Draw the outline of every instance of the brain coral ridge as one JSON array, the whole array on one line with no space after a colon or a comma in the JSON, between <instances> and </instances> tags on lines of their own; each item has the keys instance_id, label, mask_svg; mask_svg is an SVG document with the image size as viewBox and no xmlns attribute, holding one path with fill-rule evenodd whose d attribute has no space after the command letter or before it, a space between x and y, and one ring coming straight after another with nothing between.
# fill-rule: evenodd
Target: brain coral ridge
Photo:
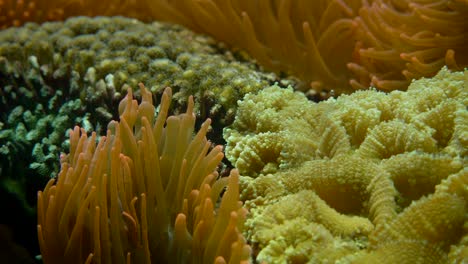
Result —
<instances>
[{"instance_id":1,"label":"brain coral ridge","mask_svg":"<svg viewBox=\"0 0 468 264\"><path fill-rule=\"evenodd\" d=\"M294 74L305 81L304 89L333 90L338 93L367 88L371 85L383 90L405 89L412 79L433 76L444 65L460 70L468 64L466 47L468 43L467 19L468 5L467 0L443 0L434 2L423 0L345 0L341 1L329 0L310 1L306 0L272 0L251 1L247 0L225 1L204 0L172 1L159 0L137 1L102 1L97 4L93 1L61 0L48 1L34 0L15 1L7 0L0 2L0 28L32 21L56 20L78 15L124 15L145 20L153 19L174 22L210 35L235 47L246 50L261 64L270 69Z\"/></svg>"},{"instance_id":2,"label":"brain coral ridge","mask_svg":"<svg viewBox=\"0 0 468 264\"><path fill-rule=\"evenodd\" d=\"M255 249L257 260L275 263L296 262L392 263L402 261L409 263L456 263L468 259L467 246L468 179L466 153L468 146L468 70L452 73L444 67L435 77L413 81L407 91L379 92L375 90L362 91L314 104L298 92L273 86L255 94L248 95L240 102L236 121L223 132L227 142L226 156L241 173L242 198L250 211L246 224L246 234ZM320 252L333 252L325 255Z\"/></svg>"}]
</instances>

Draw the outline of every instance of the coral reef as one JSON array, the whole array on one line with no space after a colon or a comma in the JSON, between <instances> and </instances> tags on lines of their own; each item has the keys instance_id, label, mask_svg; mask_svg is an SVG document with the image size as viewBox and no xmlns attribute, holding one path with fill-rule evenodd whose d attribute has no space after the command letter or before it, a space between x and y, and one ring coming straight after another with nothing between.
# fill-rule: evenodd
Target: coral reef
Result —
<instances>
[{"instance_id":1,"label":"coral reef","mask_svg":"<svg viewBox=\"0 0 468 264\"><path fill-rule=\"evenodd\" d=\"M87 100L80 100L78 96L72 94L66 89L53 89L50 85L54 82L42 73L36 62L36 57L30 56L30 70L24 73L3 57L0 57L0 63L3 67L0 71L0 83L2 91L0 96L1 104L0 108L2 112L1 121L1 132L0 140L2 144L1 151L1 171L6 175L14 175L13 171L20 174L25 174L29 167L36 174L43 177L58 171L56 160L60 153L65 136L65 131L77 123L84 123L90 117L86 117L86 112L91 112L93 108L86 105ZM64 79L71 76L56 76L55 83L58 87ZM22 165L15 164L17 155L25 156ZM96 121L100 118L96 115L92 121ZM95 122L98 126L100 122Z\"/></svg>"},{"instance_id":2,"label":"coral reef","mask_svg":"<svg viewBox=\"0 0 468 264\"><path fill-rule=\"evenodd\" d=\"M256 91L277 80L274 74L261 73L255 65L239 58L208 37L201 36L180 27L158 23L146 24L136 20L118 17L110 18L94 18L76 17L63 22L53 22L40 25L29 23L20 28L11 28L0 31L0 191L5 199L11 201L15 210L11 210L9 203L4 203L2 209L12 212L3 218L2 223L14 226L13 230L21 239L31 252L37 251L36 241L29 239L35 231L28 228L34 221L36 198L34 193L59 171L58 157L69 147L67 131L76 125L83 127L88 133L94 131L98 134L104 134L109 121L118 117L117 105L128 85L136 85L138 81L145 80L156 93L161 93L167 85L173 86L175 101L171 110L177 113L186 106L189 94L195 94L195 113L202 118L213 117L211 135L219 135L210 139L219 143L221 139L220 132L224 125L233 120L237 100L246 93Z\"/></svg>"},{"instance_id":3,"label":"coral reef","mask_svg":"<svg viewBox=\"0 0 468 264\"><path fill-rule=\"evenodd\" d=\"M468 43L468 23L465 18L468 14L468 3L464 0L445 0L434 3L423 0L346 0L342 1L326 0L315 1L265 0L252 2L247 0L227 1L171 1L159 0L137 1L104 1L96 5L94 1L46 1L25 0L18 6L11 0L0 3L0 26L17 25L25 21L41 21L79 15L121 15L174 22L210 35L235 47L246 50L261 64L270 69L295 74L307 83L302 89L348 92L358 89L366 89L371 85L383 90L405 89L413 78L434 76L443 65L448 65L451 69L460 70L468 64L466 47Z\"/></svg>"},{"instance_id":4,"label":"coral reef","mask_svg":"<svg viewBox=\"0 0 468 264\"><path fill-rule=\"evenodd\" d=\"M2 90L0 94L2 157L3 174L12 174L12 157L32 153L33 160L26 159L22 168L30 168L40 175L50 175L59 169L53 165L63 147L66 129L80 123L88 131L94 130L100 133L110 119L116 115L115 103L121 99L120 91L124 84L136 86L139 81L145 81L156 92L169 85L173 87L179 108L186 105L186 98L191 94L196 95L196 110L199 116L216 118L216 125L228 123L233 119L236 103L245 93L256 91L268 85L268 78L275 78L254 70L254 65L234 61L232 54L218 49L213 41L176 26L163 25L158 23L146 24L130 19L118 18L72 18L63 23L28 24L21 28L12 28L0 32L0 82Z\"/></svg>"},{"instance_id":5,"label":"coral reef","mask_svg":"<svg viewBox=\"0 0 468 264\"><path fill-rule=\"evenodd\" d=\"M141 84L142 102L138 104L130 90L119 106L120 122L112 121L106 136L100 138L97 143L96 132L89 139L85 131L77 126L70 134L70 153L61 157L61 171L56 179L51 179L43 191L38 192L38 236L44 263L61 263L65 262L82 263L100 262L107 263L183 263L190 261L205 263L219 263L248 261L250 250L240 232L247 213L239 201L238 174L234 169L228 178L217 178L216 168L223 157L221 145L210 149L211 144L205 137L210 121L205 121L197 134L193 135L195 120L193 98L189 99L186 113L176 116L167 116L171 99L171 88L165 88L157 116L152 101L152 94ZM215 206L222 190L227 184L227 189L221 199L219 206Z\"/></svg>"},{"instance_id":6,"label":"coral reef","mask_svg":"<svg viewBox=\"0 0 468 264\"><path fill-rule=\"evenodd\" d=\"M224 49L213 40L178 26L158 23L145 24L139 21L120 17L109 18L103 17L98 18L76 17L63 22L45 23L41 25L30 23L21 28L11 28L2 31L0 35L0 56L6 58L9 62L27 73L31 68L29 61L31 56L35 56L35 62L42 71L49 76L66 72L80 78L73 89L79 89L80 97L98 97L90 99L97 100L103 91L94 93L86 87L107 84L113 91L112 97L119 97L123 84L136 87L139 82L145 82L152 92L162 92L165 87L170 86L174 88L174 97L180 105L185 105L188 95L194 95L196 99L196 110L202 118L213 117L232 116L234 111L236 101L249 92L257 91L276 79L275 75L259 73L255 65L246 61L242 62L231 53Z\"/></svg>"},{"instance_id":7,"label":"coral reef","mask_svg":"<svg viewBox=\"0 0 468 264\"><path fill-rule=\"evenodd\" d=\"M318 138L311 134L304 138L304 131L313 131L316 125L312 115L315 111L314 106L307 100L303 94L298 92L294 93L291 88L281 89L275 85L266 88L258 94L248 94L238 104L239 110L232 126L224 130L224 136L226 140L226 155L233 165L243 174L247 174L253 177L261 173L265 174L292 167L314 156Z\"/></svg>"},{"instance_id":8,"label":"coral reef","mask_svg":"<svg viewBox=\"0 0 468 264\"><path fill-rule=\"evenodd\" d=\"M242 174L253 176L274 172L282 168L291 168L293 164L316 158L328 158L353 151L361 156L376 161L386 160L397 155L411 155L410 152L416 151L420 154L441 154L462 157L466 156L468 143L466 138L467 114L466 110L468 91L466 87L466 72L450 72L444 67L434 78L417 80L411 84L406 92L395 91L388 94L374 90L360 91L318 103L312 103L301 93L275 86L267 87L258 94L248 94L240 103L235 122L224 131L224 136L227 142L226 155L233 165L238 168Z\"/></svg>"},{"instance_id":9,"label":"coral reef","mask_svg":"<svg viewBox=\"0 0 468 264\"><path fill-rule=\"evenodd\" d=\"M468 2L464 0L352 0L168 1L0 0L0 54L0 193L8 202L1 208L11 213L0 222L9 226L14 216L23 216L16 226L30 226L28 220L36 211L30 204L33 187L59 170L56 161L62 149L70 148L70 154L61 156L61 171L38 196L38 229L43 258L47 262L89 262L99 260L117 262L165 261L169 262L246 262L250 251L239 231L246 225L245 235L252 243L255 261L306 263L334 262L347 263L462 263L468 259L467 205L468 87L468 35ZM130 93L120 106L121 122L110 122L108 134L96 143L96 134L102 134L108 121L117 117L116 103L129 86L134 86L144 81L153 93L164 97L154 129L150 125L154 120L151 96L144 90L134 94L143 100L139 107ZM227 51L224 44L245 50L264 67L282 75L295 75L303 81L295 88L310 98L322 98L355 92L319 103L310 103L303 94L271 85L275 80L282 86L288 83L271 74L262 73L243 51ZM243 176L234 169L228 178L218 178L214 171L222 156L220 147L209 148L205 136L221 144L220 131L236 117L234 124L224 130L227 157ZM139 20L118 17L74 18L61 23L24 23L62 20L76 15L97 16L125 15ZM169 93L165 86L173 86L173 112L180 115L166 119ZM143 24L154 19L182 25L215 38L197 35L179 26L157 23ZM83 126L72 131L70 140L64 140L66 129L76 124ZM238 191L250 211L249 217L238 201ZM195 123L193 112L202 120L212 117L213 123ZM155 179L144 177L153 171L165 172ZM19 241L7 235L5 243L13 245ZM149 147L158 155L145 154ZM199 127L201 131L193 137L192 132Z\"/></svg>"},{"instance_id":10,"label":"coral reef","mask_svg":"<svg viewBox=\"0 0 468 264\"><path fill-rule=\"evenodd\" d=\"M246 236L258 253L257 260L275 263L292 262L337 262L365 263L406 261L410 263L442 263L466 258L466 227L468 207L467 187L468 179L466 153L468 146L468 71L451 72L444 67L434 78L414 80L406 92L394 91L388 94L372 90L362 91L317 103L308 102L303 94L273 86L255 95L248 95L240 102L236 120L224 133L227 142L226 156L241 173L241 196L250 212L246 225Z\"/></svg>"},{"instance_id":11,"label":"coral reef","mask_svg":"<svg viewBox=\"0 0 468 264\"><path fill-rule=\"evenodd\" d=\"M65 86L62 81L70 76L66 75L59 77L54 81L46 77L34 63L35 57L31 56L29 61L31 69L26 73L17 69L4 58L0 56L0 192L4 201L9 201L2 204L1 210L9 213L3 216L2 223L7 224L12 228L16 240L20 242L32 252L37 252L37 241L29 239L36 231L28 227L34 224L36 198L33 194L37 189L48 181L50 177L58 172L59 168L57 161L61 151L67 146L65 132L75 124L83 124L87 121L93 121L97 126L103 118L97 115L89 116L85 112L94 112L94 107L86 107L86 103L75 96L69 94L67 89L59 89ZM50 85L54 85L58 90L52 89Z\"/></svg>"}]
</instances>

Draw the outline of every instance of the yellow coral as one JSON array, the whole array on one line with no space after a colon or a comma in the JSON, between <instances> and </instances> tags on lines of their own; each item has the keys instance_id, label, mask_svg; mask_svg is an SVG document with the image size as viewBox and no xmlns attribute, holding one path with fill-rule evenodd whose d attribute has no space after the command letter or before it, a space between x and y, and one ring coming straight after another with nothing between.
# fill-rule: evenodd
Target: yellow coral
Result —
<instances>
[{"instance_id":1,"label":"yellow coral","mask_svg":"<svg viewBox=\"0 0 468 264\"><path fill-rule=\"evenodd\" d=\"M313 113L315 109L306 105L307 100L302 94L295 92L290 88L283 90L276 86L265 88L263 93L257 95L251 94L246 95L245 99L238 105L243 109L255 109L255 111L239 111L233 128L226 128L223 135L227 140L226 151L227 157L242 174L248 173L252 176L276 172L278 169L293 167L295 163L306 160L315 155L318 137L311 136L307 138L301 136L305 128L312 130L315 124L302 117L309 113ZM281 119L286 114L290 118L286 120ZM303 105L303 109L297 109L298 105ZM295 133L299 137L292 137Z\"/></svg>"},{"instance_id":2,"label":"yellow coral","mask_svg":"<svg viewBox=\"0 0 468 264\"><path fill-rule=\"evenodd\" d=\"M460 171L464 166L461 158L453 158L447 155L436 155L425 153L410 152L403 154L397 155L381 162L381 164L384 170L390 173L390 176L399 194L397 198L398 204L403 207L408 206L410 202L418 199L425 195L429 195L435 191L435 186L450 175Z\"/></svg>"},{"instance_id":3,"label":"yellow coral","mask_svg":"<svg viewBox=\"0 0 468 264\"><path fill-rule=\"evenodd\" d=\"M316 104L310 104L302 94L293 95L292 91L273 86L256 95L248 95L239 104L239 108L235 123L224 132L227 143L227 158L235 165L240 160L247 165L242 167L241 173L254 176L260 173L262 168L255 167L249 168L250 157L268 156L268 146L275 146L277 155L282 157L275 162L286 165L277 165L276 168L290 168L294 164L299 164L307 159L329 157L355 150L363 157L374 157L377 161L413 151L429 153L445 153L452 157L465 155L468 148L467 130L468 126L466 106L468 102L468 71L451 73L444 67L434 78L414 81L409 87L407 92L397 91L387 94L371 90L358 92ZM286 149L290 146L301 146L305 151L294 153L295 148ZM261 164L262 160L258 160L256 164ZM263 135L275 134L267 137Z\"/></svg>"},{"instance_id":4,"label":"yellow coral","mask_svg":"<svg viewBox=\"0 0 468 264\"><path fill-rule=\"evenodd\" d=\"M307 219L299 217L300 218L286 219L283 223L272 226L268 231L271 234L269 242L261 251L257 257L257 262L276 263L327 263L334 263L347 255L357 251L366 244L366 240L352 240L333 236L326 228L319 224L312 222ZM295 234L293 237L289 234Z\"/></svg>"},{"instance_id":5,"label":"yellow coral","mask_svg":"<svg viewBox=\"0 0 468 264\"><path fill-rule=\"evenodd\" d=\"M363 247L364 242L376 226L380 227L396 216L395 190L388 174L378 166L357 156L340 155L331 159L317 160L306 162L298 168L258 177L253 180L244 183L245 189L242 194L243 198L247 200L246 204L251 210L251 215L247 222L247 228L250 240L266 250L261 252L260 258L268 259L272 257L272 243L278 239L277 234L284 232L283 228L287 228L290 221L306 221L318 226L323 229L336 240L346 240L347 245L355 249L351 252L346 251L341 257L353 253ZM290 241L284 247L309 243L308 248L320 247L312 236L307 240L295 235L288 236L289 232L285 232L283 241ZM304 253L303 257L309 260L315 258L316 253L312 250ZM283 259L287 256L277 256Z\"/></svg>"},{"instance_id":6,"label":"yellow coral","mask_svg":"<svg viewBox=\"0 0 468 264\"><path fill-rule=\"evenodd\" d=\"M215 170L223 155L219 146L210 149L210 143L204 138L211 121L204 122L197 134L193 135L195 120L193 99L191 97L185 114L167 117L171 96L171 89L165 89L157 118L150 93L141 85L142 103L133 100L131 89L119 105L120 122L111 121L107 136L100 138L97 146L95 132L89 139L83 129L76 127L70 134L70 154L61 157L62 168L57 179L51 179L43 191L38 192L38 236L44 263L89 263L93 262L114 263L184 263L188 260L203 263L230 261L239 263L248 259L250 250L240 232L247 213L238 200L238 172L233 170L229 178L218 179ZM221 192L227 184L227 188L215 213L214 209Z\"/></svg>"},{"instance_id":7,"label":"yellow coral","mask_svg":"<svg viewBox=\"0 0 468 264\"><path fill-rule=\"evenodd\" d=\"M468 175L466 167L466 155L467 147L465 138L468 133L467 116L468 69L463 72L450 72L445 67L432 79L415 80L406 92L394 92L387 94L371 90L358 92L316 104L296 99L291 105L287 104L291 92L285 89L276 88L272 91L246 97L248 108L244 108L243 101L239 105L239 117L225 133L239 135L235 138L227 138L227 144L233 149L240 149L236 158L227 150L227 157L235 164L241 157L246 165L252 162L248 157L257 156L255 162L262 163L261 157L271 152L269 142L246 140L257 138L258 134L277 133L279 126L285 134L275 145L276 150L292 142L314 141L311 149L307 149L309 160L290 158L288 167L280 167L272 173L263 173L252 166L244 168L241 184L243 188L241 196L252 211L247 221L248 237L259 246L258 259L272 261L330 261L324 254L319 256L313 251L329 247L309 236L308 244L303 237L307 234L299 227L292 227L291 223L307 222L310 227L318 225L338 244L344 239L352 246L350 251L335 251L338 257L332 261L363 263L405 261L409 263L438 263L453 259L462 260L466 250L468 231L466 220L468 193ZM274 119L263 118L262 112L276 111L264 106L282 105L282 116ZM272 132L263 130L256 134L252 127L256 127L261 119L262 127L272 128ZM288 252L291 248L304 250L295 254L278 254L282 251ZM272 92L275 104L269 103L268 94ZM313 111L298 116L302 108ZM284 237L275 237L273 231ZM258 143L265 148L255 148ZM292 232L299 232L297 239ZM243 150L251 152L248 156Z\"/></svg>"},{"instance_id":8,"label":"yellow coral","mask_svg":"<svg viewBox=\"0 0 468 264\"><path fill-rule=\"evenodd\" d=\"M403 260L409 263L445 263L450 257L455 263L466 261L468 255L466 254L467 218L466 214L468 210L468 173L462 169L459 173L451 175L438 186L436 192L413 203L394 219L384 226L373 231L369 237L370 243L368 252L355 259L355 263L371 263L377 260L387 263Z\"/></svg>"},{"instance_id":9,"label":"yellow coral","mask_svg":"<svg viewBox=\"0 0 468 264\"><path fill-rule=\"evenodd\" d=\"M396 155L413 151L418 151L428 153L432 153L436 152L436 141L427 133L418 129L412 124L407 124L396 119L386 122L382 122L369 131L367 136L358 149L357 153L363 157L370 158L374 158L379 160L386 159Z\"/></svg>"},{"instance_id":10,"label":"yellow coral","mask_svg":"<svg viewBox=\"0 0 468 264\"><path fill-rule=\"evenodd\" d=\"M384 228L377 230L370 235L371 248L377 248L381 245L385 245L388 242L392 242L404 240L418 240L433 244L446 249L450 245L458 242L466 216L467 204L463 198L456 195L443 193L445 194L435 194L422 198L408 207L392 221L387 224Z\"/></svg>"},{"instance_id":11,"label":"yellow coral","mask_svg":"<svg viewBox=\"0 0 468 264\"><path fill-rule=\"evenodd\" d=\"M363 263L367 264L378 263L388 264L397 263L411 263L432 264L447 263L447 258L445 252L435 245L415 240L408 239L410 240L399 240L390 242L369 253L362 252L353 256L348 258L350 263L358 264Z\"/></svg>"}]
</instances>

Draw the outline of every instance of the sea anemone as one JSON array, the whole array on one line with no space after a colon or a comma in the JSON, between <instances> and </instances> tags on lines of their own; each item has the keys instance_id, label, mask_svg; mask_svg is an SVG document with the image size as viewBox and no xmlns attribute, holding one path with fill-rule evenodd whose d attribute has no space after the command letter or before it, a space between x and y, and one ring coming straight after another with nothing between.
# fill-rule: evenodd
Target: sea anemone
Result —
<instances>
[{"instance_id":1,"label":"sea anemone","mask_svg":"<svg viewBox=\"0 0 468 264\"><path fill-rule=\"evenodd\" d=\"M166 1L162 0L132 1L63 1L14 1L2 0L0 6L0 28L20 24L26 21L44 21L79 15L124 15L145 20L155 19L179 23L197 31L209 34L234 47L246 50L262 65L271 70L296 75L303 80L302 90L333 90L338 93L367 88L371 85L382 90L406 89L412 79L434 76L444 64L453 70L459 70L468 65L468 55L466 47L468 43L468 4L466 0L442 0L438 1L416 0L328 0L309 1L271 0L248 1L244 0L220 1L207 0L199 1Z\"/></svg>"},{"instance_id":2,"label":"sea anemone","mask_svg":"<svg viewBox=\"0 0 468 264\"><path fill-rule=\"evenodd\" d=\"M249 259L250 249L240 232L247 213L239 201L238 172L234 169L228 178L219 178L215 170L223 156L221 146L210 148L211 144L204 138L211 121L205 121L197 134L193 136L195 117L193 111L193 101L191 97L185 114L167 117L171 94L169 87L164 91L158 115L155 119L151 93L141 84L142 102L138 105L130 90L119 106L120 122L111 122L106 136L100 138L98 144L95 132L89 138L83 129L76 127L70 132L70 154L61 156L61 170L57 178L50 180L44 190L38 192L38 237L44 263L184 263L190 260L194 263L208 263L229 261L239 263ZM217 201L227 184L227 188L218 206Z\"/></svg>"}]
</instances>

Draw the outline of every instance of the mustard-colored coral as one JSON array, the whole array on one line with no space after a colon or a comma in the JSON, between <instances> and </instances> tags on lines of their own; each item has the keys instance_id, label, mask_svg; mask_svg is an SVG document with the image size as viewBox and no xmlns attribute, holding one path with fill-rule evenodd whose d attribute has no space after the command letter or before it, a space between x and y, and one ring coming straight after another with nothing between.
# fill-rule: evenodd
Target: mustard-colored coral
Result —
<instances>
[{"instance_id":1,"label":"mustard-colored coral","mask_svg":"<svg viewBox=\"0 0 468 264\"><path fill-rule=\"evenodd\" d=\"M403 260L409 263L462 263L468 260L466 249L467 223L468 199L468 174L465 169L451 176L440 184L436 192L413 203L394 219L382 228L375 230L370 237L369 251L355 259L355 263L371 263L375 260L384 263L392 263Z\"/></svg>"},{"instance_id":2,"label":"mustard-colored coral","mask_svg":"<svg viewBox=\"0 0 468 264\"><path fill-rule=\"evenodd\" d=\"M341 258L366 246L368 237L375 227L381 225L396 215L396 204L394 199L396 192L388 174L377 165L371 164L366 160L357 156L342 155L331 159L319 159L306 162L298 168L285 170L276 174L262 175L246 183L241 197L246 200L246 205L250 208L252 216L247 221L249 239L260 247L271 248L270 240L276 236L276 230L284 227L289 220L302 219L320 226L326 230L338 240L345 240L347 245L355 249L351 252L347 251ZM303 259L316 258L313 244L310 251L305 251L300 254ZM262 253L257 259L275 262L267 253ZM289 233L292 237L286 238L293 244L297 243L293 234ZM307 242L314 243L312 233Z\"/></svg>"},{"instance_id":3,"label":"mustard-colored coral","mask_svg":"<svg viewBox=\"0 0 468 264\"><path fill-rule=\"evenodd\" d=\"M309 120L304 117L313 112L314 108L307 105L307 99L299 92L294 92L290 88L284 91L276 86L265 88L259 95L247 94L244 99L238 103L241 110L237 112L234 128L225 128L224 135L227 141L226 150L226 156L241 173L254 176L260 173L272 173L281 168L289 168L295 163L304 161L313 156L317 144L315 137L302 137L303 130L312 130L314 125L313 120ZM300 104L303 108L297 109ZM246 111L251 109L256 111ZM299 135L294 138L294 134Z\"/></svg>"},{"instance_id":4,"label":"mustard-colored coral","mask_svg":"<svg viewBox=\"0 0 468 264\"><path fill-rule=\"evenodd\" d=\"M262 172L267 164L273 163L275 168L288 168L292 164L316 157L328 157L354 150L360 156L370 158L377 162L397 155L411 152L438 153L455 157L465 157L468 144L468 121L465 106L468 105L467 71L450 73L445 67L434 78L415 81L409 87L407 92L396 91L388 94L371 90L357 92L350 95L345 95L316 104L309 103L304 96L289 89L283 89L273 86L256 95L247 95L243 101L239 102L239 110L234 124L226 129L224 133L227 141L226 153L229 160L240 169L241 173L255 176Z\"/></svg>"},{"instance_id":5,"label":"mustard-colored coral","mask_svg":"<svg viewBox=\"0 0 468 264\"><path fill-rule=\"evenodd\" d=\"M255 95L248 95L240 104L237 118L231 127L225 130L227 144L226 155L235 166L241 165L242 198L251 212L247 221L247 236L258 248L257 260L277 263L342 261L346 263L393 263L399 261L410 263L443 263L449 260L466 259L468 180L466 156L468 128L466 116L468 103L468 71L450 72L444 67L434 78L414 80L406 92L395 91L387 94L373 90L363 91L318 103L309 102L302 96L287 89L272 87ZM302 148L305 152L292 155L280 155L288 152L288 145L300 146L299 142L312 142ZM319 248L334 248L335 259L317 253ZM309 233L292 223L302 223L320 233ZM265 134L282 135L282 137L264 137ZM268 162L274 170L265 169ZM276 155L272 162L271 155Z\"/></svg>"}]
</instances>

